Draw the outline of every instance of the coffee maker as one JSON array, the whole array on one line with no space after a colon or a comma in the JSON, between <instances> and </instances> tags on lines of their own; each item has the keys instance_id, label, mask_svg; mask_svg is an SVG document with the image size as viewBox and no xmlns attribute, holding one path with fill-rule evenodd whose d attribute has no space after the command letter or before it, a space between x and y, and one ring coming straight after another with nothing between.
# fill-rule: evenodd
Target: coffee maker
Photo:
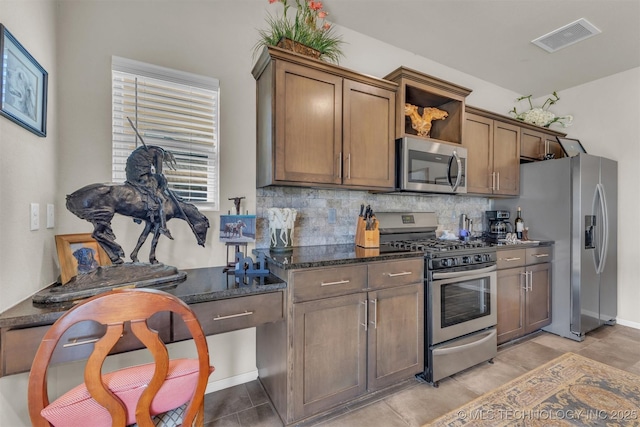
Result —
<instances>
[{"instance_id":1,"label":"coffee maker","mask_svg":"<svg viewBox=\"0 0 640 427\"><path fill-rule=\"evenodd\" d=\"M492 243L499 243L500 240L506 239L508 233L512 233L513 229L511 223L509 222L510 212L506 210L494 210L492 211L485 211L485 217L488 224L486 228L486 240Z\"/></svg>"}]
</instances>

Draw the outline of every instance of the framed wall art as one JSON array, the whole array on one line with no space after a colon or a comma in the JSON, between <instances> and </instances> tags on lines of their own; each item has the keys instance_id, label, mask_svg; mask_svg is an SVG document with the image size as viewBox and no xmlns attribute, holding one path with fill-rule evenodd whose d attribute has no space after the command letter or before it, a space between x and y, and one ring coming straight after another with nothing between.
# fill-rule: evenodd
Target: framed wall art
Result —
<instances>
[{"instance_id":1,"label":"framed wall art","mask_svg":"<svg viewBox=\"0 0 640 427\"><path fill-rule=\"evenodd\" d=\"M0 66L1 70L0 89L0 114L41 137L46 136L48 74L42 67L4 26L0 23Z\"/></svg>"},{"instance_id":2,"label":"framed wall art","mask_svg":"<svg viewBox=\"0 0 640 427\"><path fill-rule=\"evenodd\" d=\"M220 241L230 243L234 243L255 242L256 236L256 215L220 215Z\"/></svg>"},{"instance_id":3,"label":"framed wall art","mask_svg":"<svg viewBox=\"0 0 640 427\"><path fill-rule=\"evenodd\" d=\"M578 139L567 138L563 137L556 136L557 141L558 141L567 157L572 157L578 155L582 153L586 154L586 151Z\"/></svg>"},{"instance_id":4,"label":"framed wall art","mask_svg":"<svg viewBox=\"0 0 640 427\"><path fill-rule=\"evenodd\" d=\"M83 233L81 234L74 234L56 235L55 237L57 252L61 273L61 284L66 284L74 277L81 274L86 274L95 270L100 266L104 266L112 264L109 257L96 240L91 237L91 233Z\"/></svg>"}]
</instances>

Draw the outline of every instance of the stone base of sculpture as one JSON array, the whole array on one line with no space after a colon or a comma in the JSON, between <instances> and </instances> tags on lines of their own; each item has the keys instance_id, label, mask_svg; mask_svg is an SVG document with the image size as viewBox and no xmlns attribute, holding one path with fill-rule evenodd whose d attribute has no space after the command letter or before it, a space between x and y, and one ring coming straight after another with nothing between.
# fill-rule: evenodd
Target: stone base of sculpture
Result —
<instances>
[{"instance_id":1,"label":"stone base of sculpture","mask_svg":"<svg viewBox=\"0 0 640 427\"><path fill-rule=\"evenodd\" d=\"M87 298L112 289L128 287L134 288L145 287L151 287L162 289L174 286L186 279L187 274L180 271L175 267L162 264L136 263L127 263L117 265L103 266L89 273L76 276L64 285L57 284L41 291L34 295L32 301L37 304L48 304L64 302Z\"/></svg>"}]
</instances>

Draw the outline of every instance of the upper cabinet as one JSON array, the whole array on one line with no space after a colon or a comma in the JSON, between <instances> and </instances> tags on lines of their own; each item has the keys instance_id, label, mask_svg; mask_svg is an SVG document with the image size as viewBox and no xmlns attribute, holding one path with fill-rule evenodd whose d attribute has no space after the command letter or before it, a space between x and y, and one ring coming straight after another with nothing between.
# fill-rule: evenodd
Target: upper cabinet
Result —
<instances>
[{"instance_id":1,"label":"upper cabinet","mask_svg":"<svg viewBox=\"0 0 640 427\"><path fill-rule=\"evenodd\" d=\"M519 192L520 141L521 135L520 128L514 124L503 121L491 113L468 107L465 126L465 137L463 145L467 150L467 193L506 196L517 196Z\"/></svg>"},{"instance_id":2,"label":"upper cabinet","mask_svg":"<svg viewBox=\"0 0 640 427\"><path fill-rule=\"evenodd\" d=\"M252 72L257 84L257 186L280 185L331 187L362 189L394 189L394 120L396 83L359 74L338 66L314 60L274 47L264 49Z\"/></svg>"},{"instance_id":3,"label":"upper cabinet","mask_svg":"<svg viewBox=\"0 0 640 427\"><path fill-rule=\"evenodd\" d=\"M463 140L463 135L465 108L465 98L470 94L471 90L404 67L400 67L383 78L399 84L396 96L395 137L400 138L407 136L416 136L453 144L461 144ZM424 110L430 107L446 112L446 118L441 118L441 114L434 116L430 123L431 127L428 136L419 134L417 130L412 126L412 119L405 109L407 103L418 108L413 113L415 120L430 120L429 113Z\"/></svg>"},{"instance_id":4,"label":"upper cabinet","mask_svg":"<svg viewBox=\"0 0 640 427\"><path fill-rule=\"evenodd\" d=\"M564 157L564 153L555 136L565 136L565 134L542 128L529 127L522 126L521 137L521 159L524 161L533 161L544 160L545 157L552 154L554 158Z\"/></svg>"}]
</instances>

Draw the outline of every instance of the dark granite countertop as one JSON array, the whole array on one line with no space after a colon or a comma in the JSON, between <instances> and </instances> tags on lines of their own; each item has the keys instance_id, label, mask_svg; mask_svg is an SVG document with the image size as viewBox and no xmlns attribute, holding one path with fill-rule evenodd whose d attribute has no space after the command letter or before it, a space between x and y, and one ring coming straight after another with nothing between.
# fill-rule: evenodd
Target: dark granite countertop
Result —
<instances>
[{"instance_id":1,"label":"dark granite countertop","mask_svg":"<svg viewBox=\"0 0 640 427\"><path fill-rule=\"evenodd\" d=\"M421 257L424 255L422 251L411 251L401 250L383 245L378 249L366 249L358 247L353 244L339 244L335 245L323 245L313 246L293 247L292 251L283 253L274 252L267 248L253 250L253 254L257 255L261 253L265 255L267 261L285 270L307 268L321 267L377 261Z\"/></svg>"},{"instance_id":2,"label":"dark granite countertop","mask_svg":"<svg viewBox=\"0 0 640 427\"><path fill-rule=\"evenodd\" d=\"M286 287L286 283L272 274L265 277L246 277L242 281L233 274L224 272L225 267L208 267L202 268L181 270L187 273L187 278L182 282L158 287L164 291L177 296L186 303L191 304L255 294L277 291ZM0 327L21 327L51 324L78 302L69 302L54 304L33 304L31 296L16 305L0 314Z\"/></svg>"},{"instance_id":3,"label":"dark granite countertop","mask_svg":"<svg viewBox=\"0 0 640 427\"><path fill-rule=\"evenodd\" d=\"M511 244L496 244L492 245L499 251L502 250L506 250L524 248L534 247L541 246L550 246L554 244L554 241L544 240L537 241L533 239L532 241L528 241Z\"/></svg>"}]
</instances>

